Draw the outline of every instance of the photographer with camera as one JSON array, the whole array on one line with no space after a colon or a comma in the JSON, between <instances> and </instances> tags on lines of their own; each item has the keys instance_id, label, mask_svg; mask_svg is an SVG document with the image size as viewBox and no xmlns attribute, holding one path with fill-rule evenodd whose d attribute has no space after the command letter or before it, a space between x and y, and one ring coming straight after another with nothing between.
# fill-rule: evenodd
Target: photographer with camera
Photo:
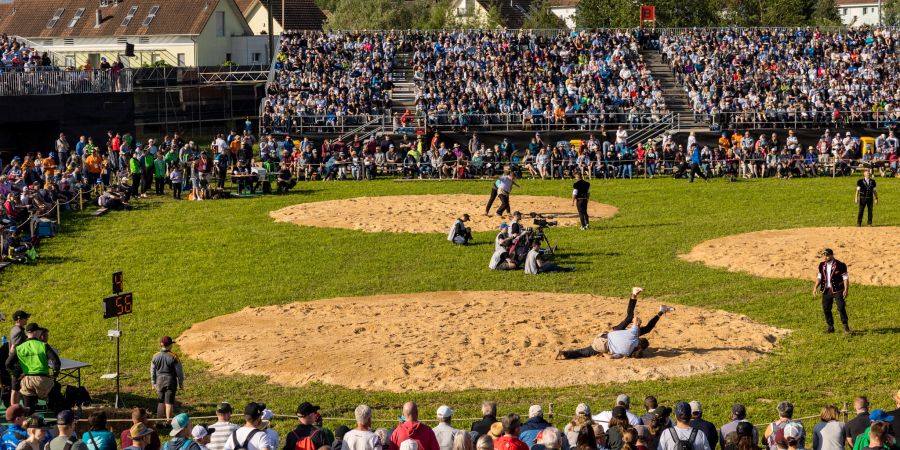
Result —
<instances>
[{"instance_id":1,"label":"photographer with camera","mask_svg":"<svg viewBox=\"0 0 900 450\"><path fill-rule=\"evenodd\" d=\"M468 214L464 214L456 220L451 228L447 240L458 245L464 245L473 239L471 232L471 228L465 226L465 222L470 221L470 216Z\"/></svg>"},{"instance_id":2,"label":"photographer with camera","mask_svg":"<svg viewBox=\"0 0 900 450\"><path fill-rule=\"evenodd\" d=\"M532 241L531 248L526 257L525 264L524 263L525 274L537 275L538 274L550 272L570 272L574 270L573 266L563 267L551 262L547 262L542 259L541 244L539 240L536 239Z\"/></svg>"},{"instance_id":3,"label":"photographer with camera","mask_svg":"<svg viewBox=\"0 0 900 450\"><path fill-rule=\"evenodd\" d=\"M573 190L572 195L573 199L573 203L576 207L579 215L581 226L581 230L585 230L589 228L589 218L587 208L590 195L590 183L584 180L581 171L576 174L576 181L573 185Z\"/></svg>"}]
</instances>

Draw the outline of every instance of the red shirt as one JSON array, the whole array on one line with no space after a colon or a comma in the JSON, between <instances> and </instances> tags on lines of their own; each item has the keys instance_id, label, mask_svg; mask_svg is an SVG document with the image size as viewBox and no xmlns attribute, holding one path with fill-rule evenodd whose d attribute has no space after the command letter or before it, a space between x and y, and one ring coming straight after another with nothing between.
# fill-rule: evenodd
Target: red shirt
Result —
<instances>
[{"instance_id":1,"label":"red shirt","mask_svg":"<svg viewBox=\"0 0 900 450\"><path fill-rule=\"evenodd\" d=\"M516 437L505 435L494 440L494 450L528 450L528 446L523 442Z\"/></svg>"},{"instance_id":2,"label":"red shirt","mask_svg":"<svg viewBox=\"0 0 900 450\"><path fill-rule=\"evenodd\" d=\"M407 421L396 428L391 434L389 448L391 450L398 450L402 442L408 439L411 439L418 442L420 450L440 450L439 444L433 431L430 427L419 422L415 422ZM524 450L528 450L526 445Z\"/></svg>"}]
</instances>

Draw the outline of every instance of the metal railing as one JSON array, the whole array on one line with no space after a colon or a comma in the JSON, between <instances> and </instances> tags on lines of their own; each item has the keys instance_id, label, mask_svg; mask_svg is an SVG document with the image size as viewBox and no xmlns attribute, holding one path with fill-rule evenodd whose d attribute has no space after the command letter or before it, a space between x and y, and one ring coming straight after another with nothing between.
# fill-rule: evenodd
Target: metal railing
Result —
<instances>
[{"instance_id":1,"label":"metal railing","mask_svg":"<svg viewBox=\"0 0 900 450\"><path fill-rule=\"evenodd\" d=\"M79 71L61 71L11 72L0 74L0 96L47 95L74 94L88 94L122 92L131 92L133 88L133 74L131 70L127 69L116 73L105 70Z\"/></svg>"},{"instance_id":2,"label":"metal railing","mask_svg":"<svg viewBox=\"0 0 900 450\"><path fill-rule=\"evenodd\" d=\"M791 128L838 127L865 126L873 128L894 128L900 121L900 111L830 111L826 110L802 113L798 112L788 112L781 110L748 110L735 112L701 113L695 114L700 116L709 115L712 123L722 129L739 129L746 130L770 128Z\"/></svg>"}]
</instances>

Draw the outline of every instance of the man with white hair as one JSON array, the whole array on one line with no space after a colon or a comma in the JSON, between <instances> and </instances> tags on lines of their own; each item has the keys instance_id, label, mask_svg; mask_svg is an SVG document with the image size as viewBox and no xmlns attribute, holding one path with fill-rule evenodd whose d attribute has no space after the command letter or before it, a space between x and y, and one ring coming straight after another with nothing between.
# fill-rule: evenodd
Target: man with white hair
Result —
<instances>
[{"instance_id":1,"label":"man with white hair","mask_svg":"<svg viewBox=\"0 0 900 450\"><path fill-rule=\"evenodd\" d=\"M381 442L377 435L371 431L372 415L372 409L366 405L359 405L355 410L354 414L356 422L356 427L345 434L343 440L343 450L381 450Z\"/></svg>"},{"instance_id":2,"label":"man with white hair","mask_svg":"<svg viewBox=\"0 0 900 450\"><path fill-rule=\"evenodd\" d=\"M538 434L548 428L552 427L552 424L548 422L544 419L544 414L541 405L531 405L529 409L529 419L523 424L518 438L531 448L535 445L538 444L537 439Z\"/></svg>"},{"instance_id":3,"label":"man with white hair","mask_svg":"<svg viewBox=\"0 0 900 450\"><path fill-rule=\"evenodd\" d=\"M641 425L642 423L641 419L630 411L630 397L625 394L618 395L614 406L621 406L625 408L629 423L633 426ZM609 426L609 422L612 417L612 410L603 411L597 415L592 417L593 421L600 423L604 430L608 430Z\"/></svg>"},{"instance_id":4,"label":"man with white hair","mask_svg":"<svg viewBox=\"0 0 900 450\"><path fill-rule=\"evenodd\" d=\"M484 401L482 404L482 412L483 418L480 420L473 423L471 427L471 431L476 432L480 436L487 435L492 424L498 422L496 417L497 411L497 406L496 402L490 401Z\"/></svg>"},{"instance_id":5,"label":"man with white hair","mask_svg":"<svg viewBox=\"0 0 900 450\"><path fill-rule=\"evenodd\" d=\"M540 433L541 437L540 442L531 447L531 450L559 450L563 448L563 436L559 429L552 427L547 427Z\"/></svg>"},{"instance_id":6,"label":"man with white hair","mask_svg":"<svg viewBox=\"0 0 900 450\"><path fill-rule=\"evenodd\" d=\"M453 411L451 408L446 405L442 405L437 410L436 415L438 424L433 430L441 450L452 450L455 436L460 430L453 428L450 424L452 419Z\"/></svg>"},{"instance_id":7,"label":"man with white hair","mask_svg":"<svg viewBox=\"0 0 900 450\"><path fill-rule=\"evenodd\" d=\"M401 424L391 433L389 450L399 450L401 443L405 444L404 441L411 440L416 441L418 450L440 450L438 443L433 430L426 425L418 421L418 408L415 402L409 401L404 404L403 409L403 416L406 420Z\"/></svg>"}]
</instances>

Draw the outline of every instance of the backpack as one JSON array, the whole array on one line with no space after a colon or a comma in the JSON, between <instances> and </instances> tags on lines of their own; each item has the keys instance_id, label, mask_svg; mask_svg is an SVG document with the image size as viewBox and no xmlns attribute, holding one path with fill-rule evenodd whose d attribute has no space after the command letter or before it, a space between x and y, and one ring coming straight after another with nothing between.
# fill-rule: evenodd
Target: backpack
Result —
<instances>
[{"instance_id":1,"label":"backpack","mask_svg":"<svg viewBox=\"0 0 900 450\"><path fill-rule=\"evenodd\" d=\"M313 437L317 435L321 430L315 429L310 435L303 438L300 438L296 433L296 431L291 431L295 439L296 439L295 450L317 450L317 446L312 441Z\"/></svg>"},{"instance_id":2,"label":"backpack","mask_svg":"<svg viewBox=\"0 0 900 450\"><path fill-rule=\"evenodd\" d=\"M256 434L262 431L255 429L251 430L244 442L243 445L239 444L237 437L237 433L240 428L239 428L232 433L232 438L234 445L233 450L249 450L248 444L249 444L255 434Z\"/></svg>"},{"instance_id":3,"label":"backpack","mask_svg":"<svg viewBox=\"0 0 900 450\"><path fill-rule=\"evenodd\" d=\"M689 438L686 440L681 440L673 426L672 428L669 428L670 433L675 441L676 445L675 450L694 450L694 442L699 429L691 427L691 432Z\"/></svg>"}]
</instances>

